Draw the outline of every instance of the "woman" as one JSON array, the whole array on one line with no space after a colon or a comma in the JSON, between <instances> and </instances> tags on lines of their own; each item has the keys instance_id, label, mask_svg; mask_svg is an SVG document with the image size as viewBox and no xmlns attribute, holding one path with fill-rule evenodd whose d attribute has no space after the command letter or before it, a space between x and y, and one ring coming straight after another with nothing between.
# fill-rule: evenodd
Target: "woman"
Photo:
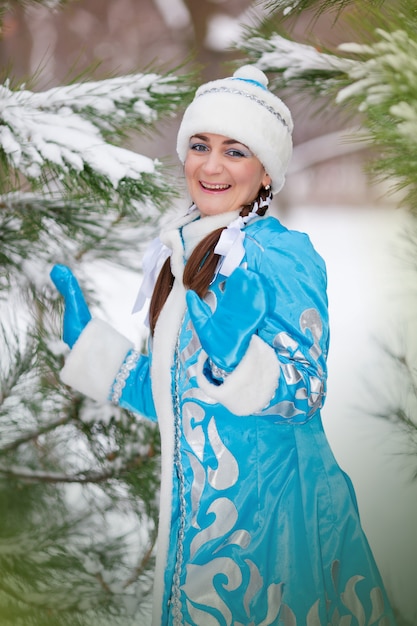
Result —
<instances>
[{"instance_id":1,"label":"woman","mask_svg":"<svg viewBox=\"0 0 417 626\"><path fill-rule=\"evenodd\" d=\"M231 77L203 84L185 113L178 134L177 148L193 204L188 214L156 240L144 263L148 267L138 305L151 293L149 355L139 354L129 341L105 323L91 317L75 278L67 268L56 265L51 276L65 298L64 339L72 348L62 372L63 381L99 401L109 400L159 422L162 445L161 503L154 594L153 624L213 626L322 625L395 624L377 567L361 528L352 485L335 461L322 428L320 412L325 397L328 326L325 265L305 234L287 230L276 218L264 216L273 194L281 190L292 149L292 118L285 104L267 89L267 79L261 71L245 65Z\"/></svg>"}]
</instances>

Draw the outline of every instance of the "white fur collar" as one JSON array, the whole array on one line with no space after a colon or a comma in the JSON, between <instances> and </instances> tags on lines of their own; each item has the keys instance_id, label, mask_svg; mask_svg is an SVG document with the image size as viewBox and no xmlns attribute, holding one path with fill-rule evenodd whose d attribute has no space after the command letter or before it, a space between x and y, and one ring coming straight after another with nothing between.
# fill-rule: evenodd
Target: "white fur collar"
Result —
<instances>
[{"instance_id":1,"label":"white fur collar","mask_svg":"<svg viewBox=\"0 0 417 626\"><path fill-rule=\"evenodd\" d=\"M238 210L216 215L208 216L192 222L184 226L182 233L184 242L185 253L185 257L187 260L198 243L207 235L217 229L228 226L239 214L239 210Z\"/></svg>"},{"instance_id":2,"label":"white fur collar","mask_svg":"<svg viewBox=\"0 0 417 626\"><path fill-rule=\"evenodd\" d=\"M196 210L191 213L183 216L160 234L160 240L175 252L179 253L178 245L184 245L184 249L180 250L182 254L187 260L197 244L207 235L211 232L219 228L228 226L239 214L239 210L227 212L217 215L201 217L199 211ZM183 243L178 236L178 230L182 227L182 233Z\"/></svg>"}]
</instances>

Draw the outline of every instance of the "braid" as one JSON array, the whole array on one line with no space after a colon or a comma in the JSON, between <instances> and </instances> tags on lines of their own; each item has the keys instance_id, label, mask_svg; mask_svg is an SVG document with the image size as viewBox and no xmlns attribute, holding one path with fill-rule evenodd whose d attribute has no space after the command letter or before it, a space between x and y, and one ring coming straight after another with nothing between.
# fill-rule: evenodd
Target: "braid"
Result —
<instances>
[{"instance_id":1,"label":"braid","mask_svg":"<svg viewBox=\"0 0 417 626\"><path fill-rule=\"evenodd\" d=\"M185 287L194 290L201 298L205 296L216 269L220 256L213 252L216 246L223 228L219 228L207 235L196 247L191 254L184 268L183 281Z\"/></svg>"},{"instance_id":2,"label":"braid","mask_svg":"<svg viewBox=\"0 0 417 626\"><path fill-rule=\"evenodd\" d=\"M150 302L149 309L149 327L152 335L153 335L156 323L162 308L171 291L174 281L174 277L171 271L170 262L170 258L167 258L163 265L156 281Z\"/></svg>"},{"instance_id":3,"label":"braid","mask_svg":"<svg viewBox=\"0 0 417 626\"><path fill-rule=\"evenodd\" d=\"M258 216L263 216L266 212L272 199L273 195L269 185L266 187L261 187L258 194L257 198L249 204L243 206L240 212L240 217L245 217L254 211Z\"/></svg>"},{"instance_id":4,"label":"braid","mask_svg":"<svg viewBox=\"0 0 417 626\"><path fill-rule=\"evenodd\" d=\"M185 265L183 277L184 286L188 289L192 289L202 298L206 295L211 281L215 273L220 256L214 250L224 229L219 228L207 235L194 249ZM156 322L170 292L174 281L170 266L170 259L167 259L162 268L157 280L150 303L149 320L151 333L153 334ZM240 212L240 217L247 217L251 212L261 216L265 214L272 199L272 193L269 188L261 187L257 197L253 202L243 206Z\"/></svg>"}]
</instances>

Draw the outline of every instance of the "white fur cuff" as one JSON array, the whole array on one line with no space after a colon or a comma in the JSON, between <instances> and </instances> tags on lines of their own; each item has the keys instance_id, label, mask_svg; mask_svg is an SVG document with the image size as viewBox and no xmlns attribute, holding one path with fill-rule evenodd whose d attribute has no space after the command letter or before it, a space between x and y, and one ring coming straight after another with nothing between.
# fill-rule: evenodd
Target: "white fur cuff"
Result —
<instances>
[{"instance_id":1,"label":"white fur cuff","mask_svg":"<svg viewBox=\"0 0 417 626\"><path fill-rule=\"evenodd\" d=\"M267 406L274 394L278 384L280 372L280 365L273 348L255 334L251 340L248 350L241 361L232 373L230 373L222 384L218 386L208 381L203 372L203 367L208 355L202 350L197 365L197 380L200 387L207 395L223 405L234 414L243 416L258 412Z\"/></svg>"},{"instance_id":2,"label":"white fur cuff","mask_svg":"<svg viewBox=\"0 0 417 626\"><path fill-rule=\"evenodd\" d=\"M107 323L99 319L92 319L84 329L68 356L64 367L61 372L61 380L81 393L99 402L104 402L108 400L112 384L129 350L133 349L133 344L125 337Z\"/></svg>"}]
</instances>

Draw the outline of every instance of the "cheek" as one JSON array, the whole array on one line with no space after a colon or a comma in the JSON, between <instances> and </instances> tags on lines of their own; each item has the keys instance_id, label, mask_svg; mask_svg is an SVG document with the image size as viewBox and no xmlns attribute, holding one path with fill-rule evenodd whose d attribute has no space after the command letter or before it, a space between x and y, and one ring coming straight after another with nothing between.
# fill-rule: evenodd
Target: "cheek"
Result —
<instances>
[{"instance_id":1,"label":"cheek","mask_svg":"<svg viewBox=\"0 0 417 626\"><path fill-rule=\"evenodd\" d=\"M244 187L247 191L257 193L262 184L263 173L258 168L249 167L242 169L239 179L240 184Z\"/></svg>"},{"instance_id":2,"label":"cheek","mask_svg":"<svg viewBox=\"0 0 417 626\"><path fill-rule=\"evenodd\" d=\"M242 177L247 181L252 181L255 186L259 180L259 183L262 179L264 172L263 168L257 163L250 162L245 165L247 166L242 168L241 173Z\"/></svg>"},{"instance_id":3,"label":"cheek","mask_svg":"<svg viewBox=\"0 0 417 626\"><path fill-rule=\"evenodd\" d=\"M190 160L188 156L185 160L183 167L184 174L187 176L190 169Z\"/></svg>"},{"instance_id":4,"label":"cheek","mask_svg":"<svg viewBox=\"0 0 417 626\"><path fill-rule=\"evenodd\" d=\"M190 172L190 168L185 162L184 169L184 175L187 186L190 187L190 186L192 182L192 177Z\"/></svg>"},{"instance_id":5,"label":"cheek","mask_svg":"<svg viewBox=\"0 0 417 626\"><path fill-rule=\"evenodd\" d=\"M192 180L196 170L196 166L194 161L192 157L187 157L184 164L184 174L187 181L191 181Z\"/></svg>"}]
</instances>

